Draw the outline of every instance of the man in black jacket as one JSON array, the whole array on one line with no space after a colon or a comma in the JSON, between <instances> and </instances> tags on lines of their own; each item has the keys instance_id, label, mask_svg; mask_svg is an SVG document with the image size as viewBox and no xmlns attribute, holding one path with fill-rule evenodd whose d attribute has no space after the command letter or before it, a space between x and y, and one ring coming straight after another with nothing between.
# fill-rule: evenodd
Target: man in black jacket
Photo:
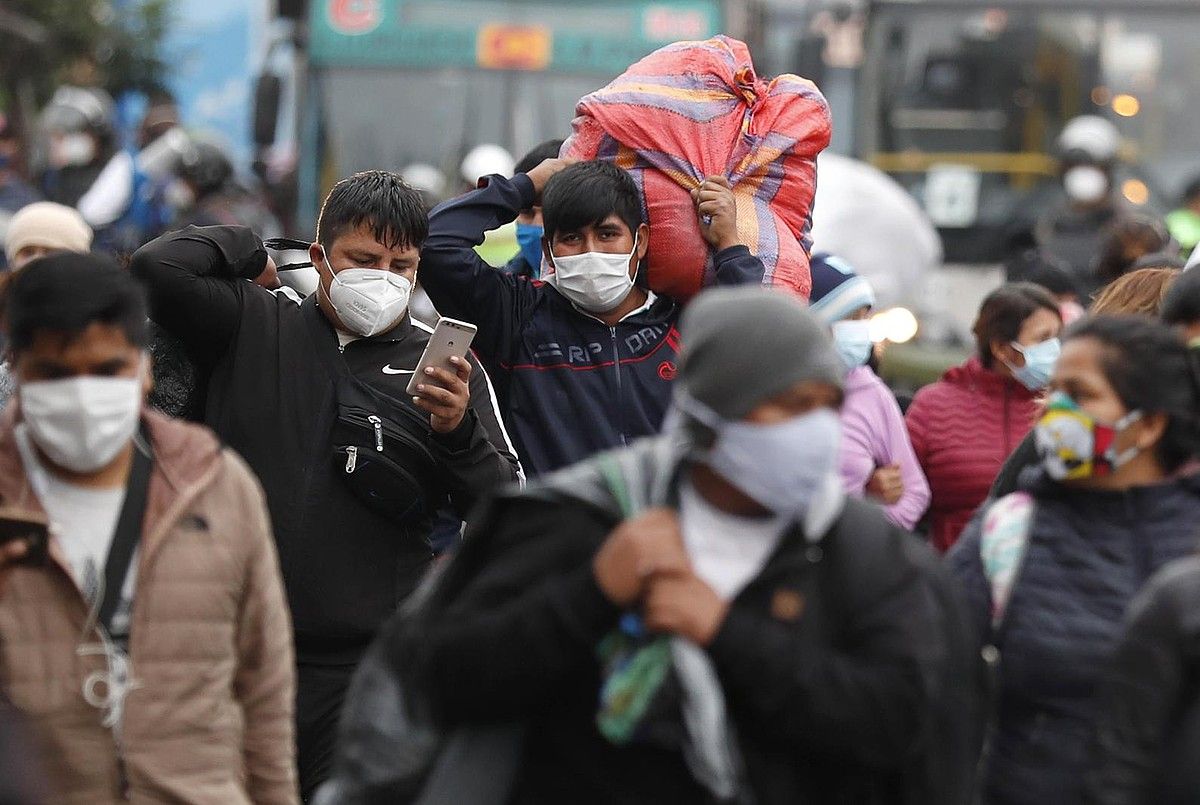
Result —
<instances>
[{"instance_id":1,"label":"man in black jacket","mask_svg":"<svg viewBox=\"0 0 1200 805\"><path fill-rule=\"evenodd\" d=\"M388 644L406 687L424 691L447 728L524 721L528 727L509 802L620 805L754 801L762 805L820 803L964 802L972 758L956 755L963 769L941 770L957 790L929 779L928 753L939 751L933 701L946 693L948 654L972 654L967 640L952 648L937 591L944 581L927 549L886 522L878 508L844 497L836 474L842 366L821 325L796 300L780 292L747 288L702 293L685 314L675 421L666 434L547 477L526 491L505 493L493 503L437 582L420 614L398 620Z\"/></svg>"},{"instance_id":2,"label":"man in black jacket","mask_svg":"<svg viewBox=\"0 0 1200 805\"><path fill-rule=\"evenodd\" d=\"M440 205L430 214L430 234L421 251L421 281L432 302L443 314L472 321L480 327L474 345L497 386L502 410L530 473L546 473L639 438L658 433L670 401L677 363L679 303L649 291L641 266L649 248L650 228L644 220L640 192L630 173L602 160L573 164L553 158L514 178L486 176L486 186ZM702 233L714 250L712 281L721 285L762 284L763 263L738 241L736 201L725 177L711 177L692 193ZM544 282L492 269L474 250L487 233L541 203L544 227L543 250L549 272Z\"/></svg>"},{"instance_id":3,"label":"man in black jacket","mask_svg":"<svg viewBox=\"0 0 1200 805\"><path fill-rule=\"evenodd\" d=\"M298 662L297 731L301 788L308 795L326 777L338 714L352 670L379 627L415 585L432 559L429 541L434 513L447 504L462 518L482 495L519 477L519 465L501 423L486 375L472 359L457 362L456 372L434 369L413 398L405 392L430 332L409 318L407 305L428 223L419 193L388 172L358 173L336 184L325 202L309 254L321 277L320 290L304 302L251 284L268 263L263 244L250 229L236 226L191 227L160 237L135 253L131 270L148 286L153 319L184 343L207 382L206 422L248 461L265 486L293 618Z\"/></svg>"}]
</instances>

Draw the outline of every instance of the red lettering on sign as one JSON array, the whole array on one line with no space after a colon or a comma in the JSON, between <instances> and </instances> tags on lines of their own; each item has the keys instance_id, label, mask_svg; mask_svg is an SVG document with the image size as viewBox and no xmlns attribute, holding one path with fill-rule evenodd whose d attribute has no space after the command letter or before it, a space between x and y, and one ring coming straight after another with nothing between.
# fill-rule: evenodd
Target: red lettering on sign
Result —
<instances>
[{"instance_id":1,"label":"red lettering on sign","mask_svg":"<svg viewBox=\"0 0 1200 805\"><path fill-rule=\"evenodd\" d=\"M349 35L357 35L367 33L378 27L383 18L382 0L328 0L327 15L330 26L338 33Z\"/></svg>"}]
</instances>

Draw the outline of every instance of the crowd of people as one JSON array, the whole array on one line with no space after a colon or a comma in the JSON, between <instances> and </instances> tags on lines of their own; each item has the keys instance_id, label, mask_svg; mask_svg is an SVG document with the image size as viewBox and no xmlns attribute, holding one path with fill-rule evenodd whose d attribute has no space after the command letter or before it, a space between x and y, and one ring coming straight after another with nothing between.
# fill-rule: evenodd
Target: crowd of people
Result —
<instances>
[{"instance_id":1,"label":"crowd of people","mask_svg":"<svg viewBox=\"0 0 1200 805\"><path fill-rule=\"evenodd\" d=\"M384 169L354 174L332 185L309 243L280 240L213 144L182 140L168 101L151 104L138 154L116 147L104 96L69 86L47 109L51 168L30 186L0 162L0 203L13 206L5 240L0 437L0 802L373 803L932 803L1190 803L1198 797L1200 537L1200 270L1182 268L1196 211L1162 223L1113 209L1105 157L1064 152L1065 201L978 309L973 355L902 407L879 375L872 285L836 254L812 253L810 298L763 286L765 265L739 235L740 204L726 176L696 181L690 210L712 257L711 287L689 301L654 292L642 267L652 240L638 183L614 162L561 160L558 139L430 211L424 193ZM470 353L422 368L433 331L410 313L419 286L439 313L477 328ZM280 284L278 259L301 244L320 282L307 298ZM518 250L507 265L493 268L476 251L488 232L515 221ZM168 219L153 214L162 188L185 200ZM176 153L166 186L152 167Z\"/></svg>"},{"instance_id":2,"label":"crowd of people","mask_svg":"<svg viewBox=\"0 0 1200 805\"><path fill-rule=\"evenodd\" d=\"M124 143L118 124L115 104L109 94L98 88L65 85L58 88L34 124L22 132L0 113L0 243L5 246L0 268L11 262L14 250L7 235L11 216L34 202L43 201L74 209L88 226L95 249L111 254L128 253L164 231L190 225L233 223L249 225L266 238L281 235L280 224L261 195L237 178L228 150L209 134L188 131L172 96L162 91L151 95L133 141Z\"/></svg>"}]
</instances>

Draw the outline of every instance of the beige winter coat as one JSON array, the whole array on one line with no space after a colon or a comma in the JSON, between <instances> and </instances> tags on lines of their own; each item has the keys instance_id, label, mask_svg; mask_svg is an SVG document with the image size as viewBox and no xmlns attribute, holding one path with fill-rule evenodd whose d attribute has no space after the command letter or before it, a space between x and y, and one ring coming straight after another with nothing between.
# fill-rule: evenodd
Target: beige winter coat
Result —
<instances>
[{"instance_id":1,"label":"beige winter coat","mask_svg":"<svg viewBox=\"0 0 1200 805\"><path fill-rule=\"evenodd\" d=\"M82 692L86 678L109 668L105 655L78 651L101 641L88 625L89 611L60 550L52 540L49 566L14 570L0 601L0 679L5 695L28 716L43 754L55 803L120 803L297 803L293 729L294 675L290 622L262 492L246 465L206 430L149 413L145 416L156 455L139 552L129 651L133 687L125 702L119 740L102 722L104 711L87 702ZM23 468L9 420L0 429L0 501L41 510Z\"/></svg>"}]
</instances>

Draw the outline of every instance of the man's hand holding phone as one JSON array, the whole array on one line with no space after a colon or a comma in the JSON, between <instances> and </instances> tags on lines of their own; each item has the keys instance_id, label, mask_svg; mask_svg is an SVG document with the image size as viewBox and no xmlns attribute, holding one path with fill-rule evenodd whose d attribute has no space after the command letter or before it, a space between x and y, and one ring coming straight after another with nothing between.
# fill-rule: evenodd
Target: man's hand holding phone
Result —
<instances>
[{"instance_id":1,"label":"man's hand holding phone","mask_svg":"<svg viewBox=\"0 0 1200 805\"><path fill-rule=\"evenodd\" d=\"M446 434L455 430L463 422L470 399L469 379L472 371L471 364L464 358L453 356L448 359L454 371L434 366L426 367L417 384L413 400L418 407L430 414L431 427L436 433Z\"/></svg>"},{"instance_id":2,"label":"man's hand holding phone","mask_svg":"<svg viewBox=\"0 0 1200 805\"><path fill-rule=\"evenodd\" d=\"M474 324L442 316L434 327L407 389L415 404L430 415L431 426L435 433L446 434L452 432L463 422L470 399L469 379L473 368L466 356L477 329Z\"/></svg>"}]
</instances>

